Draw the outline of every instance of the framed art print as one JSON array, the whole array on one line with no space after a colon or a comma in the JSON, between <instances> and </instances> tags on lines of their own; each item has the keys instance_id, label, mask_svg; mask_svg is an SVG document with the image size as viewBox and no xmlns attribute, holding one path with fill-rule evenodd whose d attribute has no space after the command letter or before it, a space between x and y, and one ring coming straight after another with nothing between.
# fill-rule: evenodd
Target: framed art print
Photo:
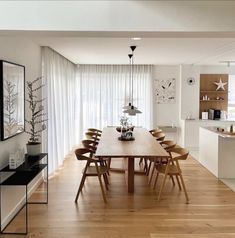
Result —
<instances>
[{"instance_id":1,"label":"framed art print","mask_svg":"<svg viewBox=\"0 0 235 238\"><path fill-rule=\"evenodd\" d=\"M5 140L10 138L20 133L24 132L25 128L25 103L24 105L25 97L25 67L21 65L1 60L0 59L0 120L0 128L1 140Z\"/></svg>"},{"instance_id":2,"label":"framed art print","mask_svg":"<svg viewBox=\"0 0 235 238\"><path fill-rule=\"evenodd\" d=\"M175 103L175 80L176 82L175 78L172 78L168 79L155 79L155 92L156 102L159 104L168 104Z\"/></svg>"}]
</instances>

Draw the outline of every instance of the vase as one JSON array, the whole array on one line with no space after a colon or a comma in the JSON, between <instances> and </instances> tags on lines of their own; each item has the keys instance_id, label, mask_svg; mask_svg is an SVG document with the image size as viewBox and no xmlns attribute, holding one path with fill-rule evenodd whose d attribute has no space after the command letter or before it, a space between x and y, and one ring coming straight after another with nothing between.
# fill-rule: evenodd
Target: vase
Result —
<instances>
[{"instance_id":1,"label":"vase","mask_svg":"<svg viewBox=\"0 0 235 238\"><path fill-rule=\"evenodd\" d=\"M36 143L32 144L28 144L26 145L27 149L27 154L31 156L35 156L40 154L41 152L41 143Z\"/></svg>"}]
</instances>

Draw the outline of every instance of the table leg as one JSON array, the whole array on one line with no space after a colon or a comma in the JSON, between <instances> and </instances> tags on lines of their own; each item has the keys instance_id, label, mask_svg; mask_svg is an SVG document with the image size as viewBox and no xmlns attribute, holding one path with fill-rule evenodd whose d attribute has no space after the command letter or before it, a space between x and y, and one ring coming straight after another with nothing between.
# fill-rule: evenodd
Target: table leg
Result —
<instances>
[{"instance_id":1,"label":"table leg","mask_svg":"<svg viewBox=\"0 0 235 238\"><path fill-rule=\"evenodd\" d=\"M134 159L133 157L129 157L128 160L127 176L128 184L128 192L130 193L134 193Z\"/></svg>"}]
</instances>

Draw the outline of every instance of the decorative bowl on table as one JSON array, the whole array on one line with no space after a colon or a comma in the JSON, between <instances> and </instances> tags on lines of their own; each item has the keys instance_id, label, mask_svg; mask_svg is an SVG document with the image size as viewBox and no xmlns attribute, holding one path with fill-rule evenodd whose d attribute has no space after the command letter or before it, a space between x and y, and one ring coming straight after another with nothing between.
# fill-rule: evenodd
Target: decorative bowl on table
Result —
<instances>
[{"instance_id":1,"label":"decorative bowl on table","mask_svg":"<svg viewBox=\"0 0 235 238\"><path fill-rule=\"evenodd\" d=\"M117 138L120 140L123 141L131 141L135 140L135 139L133 135L134 126L128 127L129 128L119 126L119 127L116 128L116 129L120 134L121 132L121 136Z\"/></svg>"},{"instance_id":2,"label":"decorative bowl on table","mask_svg":"<svg viewBox=\"0 0 235 238\"><path fill-rule=\"evenodd\" d=\"M120 133L123 132L132 131L133 133L134 127L134 126L129 127L129 128L119 126L117 128L116 126L116 130Z\"/></svg>"}]
</instances>

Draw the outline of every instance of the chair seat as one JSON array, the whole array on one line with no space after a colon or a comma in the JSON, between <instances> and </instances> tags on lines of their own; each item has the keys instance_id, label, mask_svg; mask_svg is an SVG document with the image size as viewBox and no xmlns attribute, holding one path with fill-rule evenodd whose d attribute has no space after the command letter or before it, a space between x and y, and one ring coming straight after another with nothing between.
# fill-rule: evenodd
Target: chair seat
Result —
<instances>
[{"instance_id":1,"label":"chair seat","mask_svg":"<svg viewBox=\"0 0 235 238\"><path fill-rule=\"evenodd\" d=\"M168 170L167 174L177 175L181 174L181 170L178 169L177 166L176 166L173 164L169 165L168 166ZM163 173L164 174L166 170L167 165L165 164L159 163L161 164L157 164L156 167L156 168L159 173Z\"/></svg>"},{"instance_id":2,"label":"chair seat","mask_svg":"<svg viewBox=\"0 0 235 238\"><path fill-rule=\"evenodd\" d=\"M89 176L95 176L97 175L97 171L95 166L90 166L87 168L86 175ZM102 175L108 172L108 167L106 166L98 166L98 168L101 175L102 173ZM84 174L84 170L83 168L83 172Z\"/></svg>"},{"instance_id":3,"label":"chair seat","mask_svg":"<svg viewBox=\"0 0 235 238\"><path fill-rule=\"evenodd\" d=\"M78 160L82 161L86 161L86 164L84 170L83 168L83 173L77 193L75 200L76 204L77 203L78 197L84 185L86 177L91 176L95 176L98 178L101 189L104 202L107 203L107 201L102 181L101 177L102 178L103 177L105 184L106 189L108 190L108 186L109 182L107 176L108 171L108 167L107 165L96 158L91 158L91 157L94 153L93 148L90 148L89 144L90 142L91 141L83 140L83 145L88 146L88 148L86 148L82 147L75 150L75 154Z\"/></svg>"}]
</instances>

